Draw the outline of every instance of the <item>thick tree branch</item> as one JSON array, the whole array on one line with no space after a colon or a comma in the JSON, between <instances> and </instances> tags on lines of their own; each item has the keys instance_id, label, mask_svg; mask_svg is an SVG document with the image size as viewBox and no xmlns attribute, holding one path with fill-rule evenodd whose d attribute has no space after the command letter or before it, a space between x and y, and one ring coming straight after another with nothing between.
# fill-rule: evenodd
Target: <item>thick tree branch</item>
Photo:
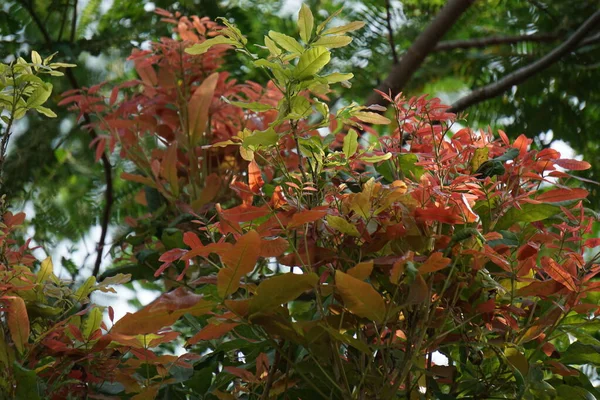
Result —
<instances>
[{"instance_id":1,"label":"thick tree branch","mask_svg":"<svg viewBox=\"0 0 600 400\"><path fill-rule=\"evenodd\" d=\"M406 84L421 65L425 59L433 50L439 41L458 20L461 15L476 1L474 0L449 0L425 30L419 36L403 56L398 64L394 66L388 76L377 89L387 93L390 89L393 95L397 94ZM373 92L366 101L366 105L381 104L382 106L385 102L381 96L377 93Z\"/></svg>"},{"instance_id":2,"label":"thick tree branch","mask_svg":"<svg viewBox=\"0 0 600 400\"><path fill-rule=\"evenodd\" d=\"M494 36L481 38L461 40L449 40L440 42L433 50L437 52L459 49L484 48L491 45L508 44L514 44L524 42L550 42L558 40L561 36L557 33L544 33L540 34L523 35L507 36Z\"/></svg>"},{"instance_id":3,"label":"thick tree branch","mask_svg":"<svg viewBox=\"0 0 600 400\"><path fill-rule=\"evenodd\" d=\"M113 196L113 190L112 167L106 154L103 153L101 159L104 172L106 185L105 194L105 202L101 224L101 234L97 246L97 254L92 274L96 277L99 275L108 228L110 221L112 206L114 201ZM49 49L52 50L54 44L49 33L33 8L32 4L22 0L21 3L28 12L40 31ZM65 74L73 89L79 89L80 87L72 70L67 68ZM90 127L89 132L92 141L98 136L94 129ZM83 116L87 125L90 125L92 121L89 115L84 113ZM74 38L74 32L75 26L73 23L72 28L72 38ZM76 19L76 13L72 16Z\"/></svg>"},{"instance_id":4,"label":"thick tree branch","mask_svg":"<svg viewBox=\"0 0 600 400\"><path fill-rule=\"evenodd\" d=\"M507 75L498 81L483 87L477 89L455 102L448 111L451 112L460 112L473 105L497 96L514 86L520 84L536 74L546 69L555 63L562 57L574 50L581 45L585 45L588 40L594 40L595 35L585 40L586 35L600 24L600 11L597 11L578 28L568 39L545 56L538 60Z\"/></svg>"}]
</instances>

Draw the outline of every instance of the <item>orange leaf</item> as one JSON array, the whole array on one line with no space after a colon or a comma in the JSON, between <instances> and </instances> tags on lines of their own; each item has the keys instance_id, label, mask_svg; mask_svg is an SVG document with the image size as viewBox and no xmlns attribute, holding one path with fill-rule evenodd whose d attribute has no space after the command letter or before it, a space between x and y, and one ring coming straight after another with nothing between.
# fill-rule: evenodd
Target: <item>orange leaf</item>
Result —
<instances>
[{"instance_id":1,"label":"orange leaf","mask_svg":"<svg viewBox=\"0 0 600 400\"><path fill-rule=\"evenodd\" d=\"M560 202L564 201L584 199L588 196L588 191L584 189L577 188L573 189L554 189L543 193L536 198L537 201L549 203Z\"/></svg>"},{"instance_id":2,"label":"orange leaf","mask_svg":"<svg viewBox=\"0 0 600 400\"><path fill-rule=\"evenodd\" d=\"M586 170L590 168L591 168L591 164L585 161L582 161L570 159L558 159L553 162L557 165L568 170Z\"/></svg>"},{"instance_id":3,"label":"orange leaf","mask_svg":"<svg viewBox=\"0 0 600 400\"><path fill-rule=\"evenodd\" d=\"M239 289L241 277L251 272L254 268L259 257L261 248L260 237L256 231L252 230L240 238L230 251L219 254L223 263L225 266L218 272L217 279L217 288L219 296L225 298Z\"/></svg>"},{"instance_id":4,"label":"orange leaf","mask_svg":"<svg viewBox=\"0 0 600 400\"><path fill-rule=\"evenodd\" d=\"M203 295L198 295L181 288L164 294L154 301L140 310L134 313L128 313L114 324L110 333L118 333L128 335L147 334L156 332L163 327L170 326L174 323L183 315L187 313L196 316L207 314L213 309L214 303L203 299Z\"/></svg>"},{"instance_id":5,"label":"orange leaf","mask_svg":"<svg viewBox=\"0 0 600 400\"><path fill-rule=\"evenodd\" d=\"M431 254L427 261L421 265L418 270L421 274L433 272L440 270L446 267L451 263L451 259L444 257L441 252L436 252Z\"/></svg>"},{"instance_id":6,"label":"orange leaf","mask_svg":"<svg viewBox=\"0 0 600 400\"><path fill-rule=\"evenodd\" d=\"M2 299L9 301L7 320L8 327L12 338L18 351L21 353L23 352L26 344L28 343L30 331L30 324L25 303L21 297L13 296L6 296Z\"/></svg>"},{"instance_id":7,"label":"orange leaf","mask_svg":"<svg viewBox=\"0 0 600 400\"><path fill-rule=\"evenodd\" d=\"M410 286L408 295L406 300L408 304L418 304L426 301L429 294L429 289L427 284L424 279L421 275L416 275L414 282Z\"/></svg>"},{"instance_id":8,"label":"orange leaf","mask_svg":"<svg viewBox=\"0 0 600 400\"><path fill-rule=\"evenodd\" d=\"M195 344L200 341L204 341L209 340L216 339L221 337L235 328L240 323L221 323L217 325L212 324L208 325L192 337L187 341L187 345L191 345Z\"/></svg>"},{"instance_id":9,"label":"orange leaf","mask_svg":"<svg viewBox=\"0 0 600 400\"><path fill-rule=\"evenodd\" d=\"M287 228L290 229L321 219L327 214L327 209L314 209L312 210L307 210L299 212L293 215L292 220L288 223Z\"/></svg>"},{"instance_id":10,"label":"orange leaf","mask_svg":"<svg viewBox=\"0 0 600 400\"><path fill-rule=\"evenodd\" d=\"M373 268L374 263L372 260L370 261L360 263L353 267L348 270L346 273L362 281L366 280L371 275Z\"/></svg>"},{"instance_id":11,"label":"orange leaf","mask_svg":"<svg viewBox=\"0 0 600 400\"><path fill-rule=\"evenodd\" d=\"M288 240L278 237L274 239L262 239L260 249L260 256L264 258L273 257L277 257L281 255L286 251L289 246Z\"/></svg>"},{"instance_id":12,"label":"orange leaf","mask_svg":"<svg viewBox=\"0 0 600 400\"><path fill-rule=\"evenodd\" d=\"M572 276L564 269L554 260L544 255L541 259L541 263L544 271L553 279L566 287L571 291L577 291L577 287L574 281Z\"/></svg>"},{"instance_id":13,"label":"orange leaf","mask_svg":"<svg viewBox=\"0 0 600 400\"><path fill-rule=\"evenodd\" d=\"M254 159L248 164L248 172L249 186L251 191L256 194L260 193L260 188L264 185L264 181L262 177L261 171L258 165Z\"/></svg>"},{"instance_id":14,"label":"orange leaf","mask_svg":"<svg viewBox=\"0 0 600 400\"><path fill-rule=\"evenodd\" d=\"M192 139L192 145L195 146L205 131L208 120L209 110L219 77L219 73L215 72L205 79L192 95L188 104L188 133Z\"/></svg>"}]
</instances>

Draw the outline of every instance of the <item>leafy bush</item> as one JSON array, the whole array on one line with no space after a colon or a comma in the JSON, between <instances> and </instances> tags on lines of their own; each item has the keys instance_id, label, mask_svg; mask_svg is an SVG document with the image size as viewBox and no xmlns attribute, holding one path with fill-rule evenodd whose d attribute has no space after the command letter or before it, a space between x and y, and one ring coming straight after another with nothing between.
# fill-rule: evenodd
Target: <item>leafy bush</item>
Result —
<instances>
[{"instance_id":1,"label":"leafy bush","mask_svg":"<svg viewBox=\"0 0 600 400\"><path fill-rule=\"evenodd\" d=\"M504 398L548 399L573 395L600 396L579 366L598 363L597 255L586 252L600 243L587 237L597 216L583 206L587 193L567 171L588 169L588 162L564 159L553 149L534 150L525 135L511 143L505 134L457 128L456 117L437 99L383 96L390 102L390 111L351 104L330 112L327 103L332 84L349 84L352 74L336 72L330 64L330 50L346 45L361 22L330 28L331 17L317 26L309 9L303 5L298 20L300 40L270 31L263 46L250 47L240 31L228 22L182 17L159 10L182 40L164 39L150 50L131 55L140 79L119 84L107 92L102 85L65 94L63 103L94 117L93 127L107 133L96 142L98 159L107 149L124 159L122 178L141 183L137 200L149 213L127 219L131 229L117 249L119 259L98 286L92 277L75 291L52 275L48 259L34 275L30 262L22 266L4 253L2 297L5 307L2 365L6 373L5 392L32 398L38 396L108 398L281 399ZM109 307L110 326L103 321L100 307L81 308L91 293L130 279L163 280L165 293L146 307L115 322ZM224 53L232 47L272 77L268 87L233 81L222 71ZM178 357L165 351L182 336L188 353ZM5 238L10 235L16 217L5 216ZM435 362L441 354L448 359L447 365Z\"/></svg>"}]
</instances>

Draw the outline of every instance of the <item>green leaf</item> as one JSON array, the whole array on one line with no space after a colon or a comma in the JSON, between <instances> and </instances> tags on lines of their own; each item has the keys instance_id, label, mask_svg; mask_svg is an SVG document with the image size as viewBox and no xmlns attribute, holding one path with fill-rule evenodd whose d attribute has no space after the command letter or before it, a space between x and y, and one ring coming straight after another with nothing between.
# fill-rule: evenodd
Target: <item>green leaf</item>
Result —
<instances>
[{"instance_id":1,"label":"green leaf","mask_svg":"<svg viewBox=\"0 0 600 400\"><path fill-rule=\"evenodd\" d=\"M357 30L362 28L365 24L365 22L359 21L354 21L352 22L344 25L331 28L328 29L323 32L322 35L338 35Z\"/></svg>"},{"instance_id":2,"label":"green leaf","mask_svg":"<svg viewBox=\"0 0 600 400\"><path fill-rule=\"evenodd\" d=\"M354 40L348 36L323 36L312 45L316 46L320 46L325 47L330 49L333 48L338 48L346 46Z\"/></svg>"},{"instance_id":3,"label":"green leaf","mask_svg":"<svg viewBox=\"0 0 600 400\"><path fill-rule=\"evenodd\" d=\"M346 157L346 159L350 159L356 152L358 148L358 134L354 129L350 129L344 138L343 145L343 151Z\"/></svg>"},{"instance_id":4,"label":"green leaf","mask_svg":"<svg viewBox=\"0 0 600 400\"><path fill-rule=\"evenodd\" d=\"M590 392L583 388L574 386L561 385L556 388L558 396L555 400L597 400Z\"/></svg>"},{"instance_id":5,"label":"green leaf","mask_svg":"<svg viewBox=\"0 0 600 400\"><path fill-rule=\"evenodd\" d=\"M250 310L251 314L259 312L270 313L280 306L294 300L303 293L316 287L319 280L318 276L314 273L302 274L287 273L269 278L260 283L257 289L257 294L250 300Z\"/></svg>"},{"instance_id":6,"label":"green leaf","mask_svg":"<svg viewBox=\"0 0 600 400\"><path fill-rule=\"evenodd\" d=\"M600 366L600 347L591 345L587 345L577 341L570 345L567 349L561 356L560 362L566 365L574 364L575 365L592 364L596 366Z\"/></svg>"},{"instance_id":7,"label":"green leaf","mask_svg":"<svg viewBox=\"0 0 600 400\"><path fill-rule=\"evenodd\" d=\"M303 46L293 38L287 35L277 32L273 31L269 31L268 35L276 44L285 50L292 53L302 53L304 50Z\"/></svg>"},{"instance_id":8,"label":"green leaf","mask_svg":"<svg viewBox=\"0 0 600 400\"><path fill-rule=\"evenodd\" d=\"M337 83L351 80L354 76L352 73L341 73L337 72L321 77L325 79L326 79L327 83Z\"/></svg>"},{"instance_id":9,"label":"green leaf","mask_svg":"<svg viewBox=\"0 0 600 400\"><path fill-rule=\"evenodd\" d=\"M350 312L358 316L367 318L378 323L383 322L386 310L385 303L380 293L374 289L372 285L362 281L340 271L336 271L335 278L336 289L342 298L345 306Z\"/></svg>"},{"instance_id":10,"label":"green leaf","mask_svg":"<svg viewBox=\"0 0 600 400\"><path fill-rule=\"evenodd\" d=\"M50 109L42 106L38 106L34 109L38 112L50 118L55 118L58 116Z\"/></svg>"},{"instance_id":11,"label":"green leaf","mask_svg":"<svg viewBox=\"0 0 600 400\"><path fill-rule=\"evenodd\" d=\"M340 8L327 17L322 23L318 25L316 30L316 34L320 34L328 23L341 13L342 9L343 8Z\"/></svg>"},{"instance_id":12,"label":"green leaf","mask_svg":"<svg viewBox=\"0 0 600 400\"><path fill-rule=\"evenodd\" d=\"M237 43L236 41L231 39L224 36L218 36L213 38L205 40L204 42L196 44L190 47L185 49L185 52L192 55L200 55L205 53L212 47L216 45L236 45Z\"/></svg>"},{"instance_id":13,"label":"green leaf","mask_svg":"<svg viewBox=\"0 0 600 400\"><path fill-rule=\"evenodd\" d=\"M96 280L95 276L91 276L79 287L74 296L76 302L84 302L90 293L94 290L94 286L96 282Z\"/></svg>"},{"instance_id":14,"label":"green leaf","mask_svg":"<svg viewBox=\"0 0 600 400\"><path fill-rule=\"evenodd\" d=\"M15 396L15 399L40 400L39 391L38 389L39 383L35 370L30 370L25 368L15 361L13 365L14 378L17 384Z\"/></svg>"},{"instance_id":15,"label":"green leaf","mask_svg":"<svg viewBox=\"0 0 600 400\"><path fill-rule=\"evenodd\" d=\"M357 237L361 236L357 229L356 226L349 222L345 219L339 216L327 215L326 218L328 225L337 231L351 236Z\"/></svg>"},{"instance_id":16,"label":"green leaf","mask_svg":"<svg viewBox=\"0 0 600 400\"><path fill-rule=\"evenodd\" d=\"M417 155L412 153L406 154L401 154L398 159L400 168L406 178L413 179L418 182L425 171L424 167L415 165L419 161Z\"/></svg>"},{"instance_id":17,"label":"green leaf","mask_svg":"<svg viewBox=\"0 0 600 400\"><path fill-rule=\"evenodd\" d=\"M295 69L294 72L295 77L300 80L305 80L311 78L320 71L323 67L329 63L331 55L329 51L322 47L316 47L308 50L301 55L298 64Z\"/></svg>"},{"instance_id":18,"label":"green leaf","mask_svg":"<svg viewBox=\"0 0 600 400\"><path fill-rule=\"evenodd\" d=\"M52 92L52 85L48 83L37 85L32 93L28 98L26 104L27 108L35 108L40 106L46 102Z\"/></svg>"},{"instance_id":19,"label":"green leaf","mask_svg":"<svg viewBox=\"0 0 600 400\"><path fill-rule=\"evenodd\" d=\"M248 109L252 111L261 112L270 110L274 108L273 106L266 104L265 104L258 102L254 102L248 103L236 101L229 101L229 103L236 106L244 109Z\"/></svg>"},{"instance_id":20,"label":"green leaf","mask_svg":"<svg viewBox=\"0 0 600 400\"><path fill-rule=\"evenodd\" d=\"M298 21L298 25L301 39L306 43L309 43L312 33L314 25L314 18L312 13L310 9L306 4L302 4L301 8L299 12Z\"/></svg>"},{"instance_id":21,"label":"green leaf","mask_svg":"<svg viewBox=\"0 0 600 400\"><path fill-rule=\"evenodd\" d=\"M305 118L309 116L312 111L312 107L309 101L305 97L301 95L297 95L291 99L290 108L290 112L287 117L288 119L297 120Z\"/></svg>"},{"instance_id":22,"label":"green leaf","mask_svg":"<svg viewBox=\"0 0 600 400\"><path fill-rule=\"evenodd\" d=\"M276 45L274 41L267 36L264 37L265 41L265 45L270 52L272 56L279 56L281 53L281 49Z\"/></svg>"},{"instance_id":23,"label":"green leaf","mask_svg":"<svg viewBox=\"0 0 600 400\"><path fill-rule=\"evenodd\" d=\"M268 147L277 144L279 137L277 131L276 133L274 129L270 128L265 131L256 131L251 135L244 138L242 145L245 148L257 148L261 146Z\"/></svg>"},{"instance_id":24,"label":"green leaf","mask_svg":"<svg viewBox=\"0 0 600 400\"><path fill-rule=\"evenodd\" d=\"M99 329L102 322L103 316L102 309L95 307L97 308L93 308L86 318L83 323L82 332L84 338L89 338L92 334L94 332Z\"/></svg>"},{"instance_id":25,"label":"green leaf","mask_svg":"<svg viewBox=\"0 0 600 400\"><path fill-rule=\"evenodd\" d=\"M501 230L506 229L518 222L535 222L544 220L553 216L560 212L560 208L549 204L533 204L527 203L521 205L521 209L513 207L499 219L495 227L496 230Z\"/></svg>"}]
</instances>

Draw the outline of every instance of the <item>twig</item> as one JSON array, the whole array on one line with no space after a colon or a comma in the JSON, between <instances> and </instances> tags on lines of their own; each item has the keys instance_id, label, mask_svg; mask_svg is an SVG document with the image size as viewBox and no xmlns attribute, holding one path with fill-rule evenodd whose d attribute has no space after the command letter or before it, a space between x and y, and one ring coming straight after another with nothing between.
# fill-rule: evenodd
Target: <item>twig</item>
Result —
<instances>
[{"instance_id":1,"label":"twig","mask_svg":"<svg viewBox=\"0 0 600 400\"><path fill-rule=\"evenodd\" d=\"M473 105L497 96L514 86L519 84L538 73L546 69L555 63L561 58L575 49L581 44L585 37L589 32L600 24L600 11L597 11L589 18L565 41L545 56L534 62L511 73L499 80L493 83L475 90L452 104L448 111L456 113L464 110ZM595 38L593 36L589 39Z\"/></svg>"},{"instance_id":2,"label":"twig","mask_svg":"<svg viewBox=\"0 0 600 400\"><path fill-rule=\"evenodd\" d=\"M391 8L390 1L386 0L386 20L388 32L388 38L392 54L394 64L398 64L399 61L395 46L393 29L391 23Z\"/></svg>"}]
</instances>

